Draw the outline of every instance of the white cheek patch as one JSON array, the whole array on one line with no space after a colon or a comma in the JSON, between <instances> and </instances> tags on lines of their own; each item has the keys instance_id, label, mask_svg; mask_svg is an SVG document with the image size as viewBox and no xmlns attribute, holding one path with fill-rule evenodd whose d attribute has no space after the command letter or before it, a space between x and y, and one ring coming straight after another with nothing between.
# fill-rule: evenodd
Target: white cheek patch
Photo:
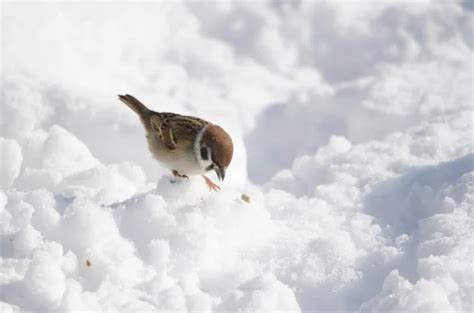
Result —
<instances>
[{"instance_id":1,"label":"white cheek patch","mask_svg":"<svg viewBox=\"0 0 474 313\"><path fill-rule=\"evenodd\" d=\"M205 126L198 134L195 141L194 146L194 151L195 157L200 167L204 170L212 164L211 152L210 148L206 147L208 154L208 159L206 160L202 159L201 154L201 147L200 143L202 136L204 132L208 126Z\"/></svg>"},{"instance_id":2,"label":"white cheek patch","mask_svg":"<svg viewBox=\"0 0 474 313\"><path fill-rule=\"evenodd\" d=\"M211 165L213 164L211 157L210 158L211 153L209 148L206 149L208 149L208 153L209 157L207 160L202 159L200 153L199 154L198 158L198 162L201 168L205 169Z\"/></svg>"}]
</instances>

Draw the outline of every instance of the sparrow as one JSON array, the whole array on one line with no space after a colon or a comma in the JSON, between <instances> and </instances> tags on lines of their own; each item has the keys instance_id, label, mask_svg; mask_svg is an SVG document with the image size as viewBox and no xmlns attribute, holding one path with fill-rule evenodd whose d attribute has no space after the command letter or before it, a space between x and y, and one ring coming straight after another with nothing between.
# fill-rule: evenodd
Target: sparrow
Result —
<instances>
[{"instance_id":1,"label":"sparrow","mask_svg":"<svg viewBox=\"0 0 474 313\"><path fill-rule=\"evenodd\" d=\"M233 155L233 143L231 137L222 127L197 117L165 112L158 112L151 110L133 96L126 94L117 97L138 115L145 129L148 147L153 157L159 162L171 170L174 176L187 178L192 175L202 175L210 190L218 191L220 187L207 177L204 173L214 170L219 180L224 181L227 168L231 162Z\"/></svg>"}]
</instances>

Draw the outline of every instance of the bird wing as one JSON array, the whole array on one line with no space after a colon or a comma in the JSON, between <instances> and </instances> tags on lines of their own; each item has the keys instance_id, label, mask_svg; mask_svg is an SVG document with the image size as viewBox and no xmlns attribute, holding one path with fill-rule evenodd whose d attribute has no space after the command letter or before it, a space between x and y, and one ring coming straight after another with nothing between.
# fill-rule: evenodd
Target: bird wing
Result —
<instances>
[{"instance_id":1,"label":"bird wing","mask_svg":"<svg viewBox=\"0 0 474 313\"><path fill-rule=\"evenodd\" d=\"M195 117L181 115L173 113L162 112L152 115L150 119L152 127L158 134L159 139L170 149L174 151L178 146L185 147L192 145L197 134L205 125L210 123L206 121Z\"/></svg>"}]
</instances>

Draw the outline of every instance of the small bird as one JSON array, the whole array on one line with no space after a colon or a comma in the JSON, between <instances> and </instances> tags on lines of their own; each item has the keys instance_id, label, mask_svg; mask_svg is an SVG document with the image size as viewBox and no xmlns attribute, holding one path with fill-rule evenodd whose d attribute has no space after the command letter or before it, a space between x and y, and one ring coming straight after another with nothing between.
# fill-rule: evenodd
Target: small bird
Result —
<instances>
[{"instance_id":1,"label":"small bird","mask_svg":"<svg viewBox=\"0 0 474 313\"><path fill-rule=\"evenodd\" d=\"M120 100L138 114L145 129L149 149L154 158L171 170L174 176L187 178L192 175L202 175L209 188L215 191L220 190L220 187L203 174L214 169L219 180L224 181L226 170L233 158L233 143L231 137L219 126L202 119L196 117L164 112L156 112L148 108L133 96L127 94L118 96Z\"/></svg>"}]
</instances>

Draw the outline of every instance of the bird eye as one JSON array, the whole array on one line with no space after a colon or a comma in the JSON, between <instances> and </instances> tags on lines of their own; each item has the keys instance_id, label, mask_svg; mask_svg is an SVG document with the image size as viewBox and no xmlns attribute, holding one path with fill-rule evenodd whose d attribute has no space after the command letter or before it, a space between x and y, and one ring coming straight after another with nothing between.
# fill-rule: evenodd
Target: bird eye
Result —
<instances>
[{"instance_id":1,"label":"bird eye","mask_svg":"<svg viewBox=\"0 0 474 313\"><path fill-rule=\"evenodd\" d=\"M205 147L201 147L200 153L201 155L201 159L204 160L209 160L208 149Z\"/></svg>"}]
</instances>

